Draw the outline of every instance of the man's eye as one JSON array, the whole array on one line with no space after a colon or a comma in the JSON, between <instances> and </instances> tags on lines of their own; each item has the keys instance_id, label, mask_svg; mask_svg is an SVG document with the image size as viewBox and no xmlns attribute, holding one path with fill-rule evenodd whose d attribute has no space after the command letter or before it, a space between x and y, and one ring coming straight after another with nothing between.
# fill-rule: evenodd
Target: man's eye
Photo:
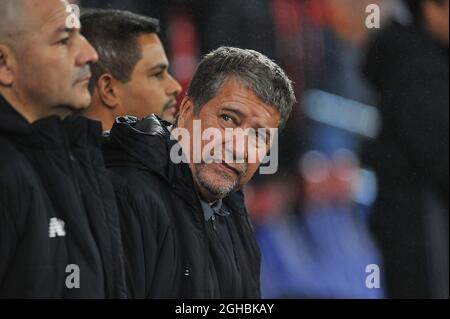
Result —
<instances>
[{"instance_id":1,"label":"man's eye","mask_svg":"<svg viewBox=\"0 0 450 319\"><path fill-rule=\"evenodd\" d=\"M222 115L221 116L221 117L224 122L231 123L235 123L234 117L233 119L231 116L224 114Z\"/></svg>"},{"instance_id":2,"label":"man's eye","mask_svg":"<svg viewBox=\"0 0 450 319\"><path fill-rule=\"evenodd\" d=\"M223 120L229 122L227 121L232 121L232 118L230 116L226 115L222 115L222 118Z\"/></svg>"},{"instance_id":3,"label":"man's eye","mask_svg":"<svg viewBox=\"0 0 450 319\"><path fill-rule=\"evenodd\" d=\"M65 46L69 44L70 38L68 37L63 39L62 39L56 43L59 45L61 45Z\"/></svg>"},{"instance_id":4,"label":"man's eye","mask_svg":"<svg viewBox=\"0 0 450 319\"><path fill-rule=\"evenodd\" d=\"M160 72L153 75L153 76L159 79L162 79L164 76L164 72Z\"/></svg>"}]
</instances>

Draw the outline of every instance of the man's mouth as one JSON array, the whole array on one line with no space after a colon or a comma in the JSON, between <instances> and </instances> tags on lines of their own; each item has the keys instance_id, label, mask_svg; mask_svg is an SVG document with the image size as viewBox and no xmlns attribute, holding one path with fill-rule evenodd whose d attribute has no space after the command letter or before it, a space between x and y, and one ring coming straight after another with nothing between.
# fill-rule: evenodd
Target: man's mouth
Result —
<instances>
[{"instance_id":1,"label":"man's mouth","mask_svg":"<svg viewBox=\"0 0 450 319\"><path fill-rule=\"evenodd\" d=\"M223 162L224 163L217 164L221 169L233 174L234 174L240 177L241 176L243 175L242 171L228 164Z\"/></svg>"},{"instance_id":2,"label":"man's mouth","mask_svg":"<svg viewBox=\"0 0 450 319\"><path fill-rule=\"evenodd\" d=\"M89 82L92 76L93 75L89 74L84 77L76 81L75 84L79 84L87 82Z\"/></svg>"},{"instance_id":3,"label":"man's mouth","mask_svg":"<svg viewBox=\"0 0 450 319\"><path fill-rule=\"evenodd\" d=\"M170 110L176 111L176 109L177 101L175 100L171 100L167 102L163 108L162 113L164 113Z\"/></svg>"}]
</instances>

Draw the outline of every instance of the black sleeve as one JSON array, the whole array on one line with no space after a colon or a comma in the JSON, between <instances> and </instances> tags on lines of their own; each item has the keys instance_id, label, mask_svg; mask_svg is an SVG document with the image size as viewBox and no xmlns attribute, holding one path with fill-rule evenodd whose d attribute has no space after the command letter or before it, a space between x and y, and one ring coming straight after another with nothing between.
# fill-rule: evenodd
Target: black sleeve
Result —
<instances>
[{"instance_id":1,"label":"black sleeve","mask_svg":"<svg viewBox=\"0 0 450 319\"><path fill-rule=\"evenodd\" d=\"M166 209L160 199L149 189L137 189L133 187L126 187L116 191L120 215L121 228L127 275L127 283L131 298L176 298L176 277L178 270L176 266L175 252L176 246L173 230L165 215Z\"/></svg>"},{"instance_id":2,"label":"black sleeve","mask_svg":"<svg viewBox=\"0 0 450 319\"><path fill-rule=\"evenodd\" d=\"M11 262L17 250L18 240L17 220L19 216L23 216L26 214L20 211L25 207L22 208L20 202L16 201L14 197L17 197L18 194L11 194L6 186L0 183L0 292L2 291L1 284L4 280L3 279L8 275L8 271Z\"/></svg>"}]
</instances>

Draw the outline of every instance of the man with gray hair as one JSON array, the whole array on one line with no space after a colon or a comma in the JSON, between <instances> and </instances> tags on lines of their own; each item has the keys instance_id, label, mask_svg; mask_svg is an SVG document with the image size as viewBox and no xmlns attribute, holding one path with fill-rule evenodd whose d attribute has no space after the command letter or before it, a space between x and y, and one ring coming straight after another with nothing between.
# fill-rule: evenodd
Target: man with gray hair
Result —
<instances>
[{"instance_id":1,"label":"man with gray hair","mask_svg":"<svg viewBox=\"0 0 450 319\"><path fill-rule=\"evenodd\" d=\"M117 119L104 146L104 157L111 174L122 215L129 217L121 226L123 233L129 234L124 242L132 296L142 298L260 298L260 253L246 208L242 188L250 181L262 162L261 157L251 159L251 153L256 148L268 153L277 129L284 126L295 102L292 84L280 67L263 55L254 51L228 47L222 47L205 56L196 70L187 95L183 101L176 124L172 126L153 116L140 121L129 117ZM231 139L226 135L230 132L234 134Z\"/></svg>"},{"instance_id":2,"label":"man with gray hair","mask_svg":"<svg viewBox=\"0 0 450 319\"><path fill-rule=\"evenodd\" d=\"M97 53L79 32L78 19L68 2L60 0L0 0L0 7L0 172L0 298L118 298L126 296L120 233L117 208L111 183L108 179L98 141L102 135L100 124L74 115L89 106L91 99L88 89L90 75L90 65L97 60Z\"/></svg>"}]
</instances>

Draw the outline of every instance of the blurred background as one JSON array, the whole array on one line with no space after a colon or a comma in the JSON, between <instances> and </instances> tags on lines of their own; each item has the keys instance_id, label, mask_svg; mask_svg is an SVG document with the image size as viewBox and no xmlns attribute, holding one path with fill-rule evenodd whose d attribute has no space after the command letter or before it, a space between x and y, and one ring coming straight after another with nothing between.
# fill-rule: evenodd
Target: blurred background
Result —
<instances>
[{"instance_id":1,"label":"blurred background","mask_svg":"<svg viewBox=\"0 0 450 319\"><path fill-rule=\"evenodd\" d=\"M280 138L279 172L270 176L257 176L246 190L248 207L253 219L262 253L262 289L264 298L449 298L448 234L448 0L399 1L393 0L108 0L81 0L82 7L112 8L123 9L159 18L162 25L161 37L166 47L174 77L186 88L202 54L223 45L257 50L272 58L284 68L294 82L299 102ZM377 4L381 10L380 29L369 29L366 25L368 4ZM369 265L379 266L380 286L377 285L377 268Z\"/></svg>"}]
</instances>

